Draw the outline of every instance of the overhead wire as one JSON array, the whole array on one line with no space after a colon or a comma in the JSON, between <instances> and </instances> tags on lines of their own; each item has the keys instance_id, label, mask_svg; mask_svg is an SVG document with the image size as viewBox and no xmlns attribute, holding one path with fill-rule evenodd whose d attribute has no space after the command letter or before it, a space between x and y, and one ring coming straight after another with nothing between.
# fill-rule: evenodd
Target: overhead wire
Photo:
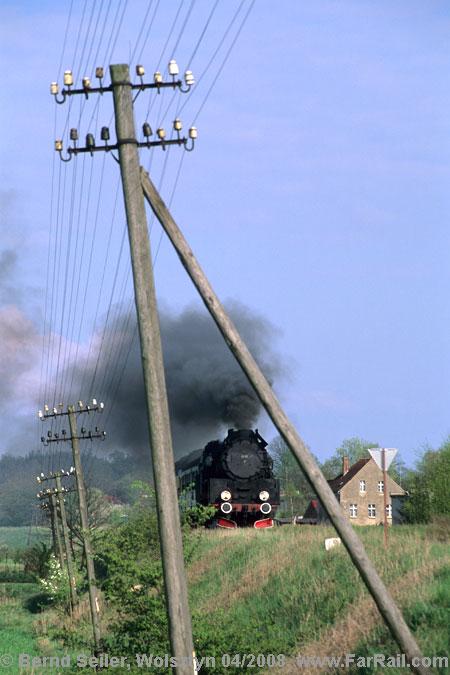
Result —
<instances>
[{"instance_id":1,"label":"overhead wire","mask_svg":"<svg viewBox=\"0 0 450 675\"><path fill-rule=\"evenodd\" d=\"M131 66L131 64L133 60L140 40L145 27L145 24L153 4L153 0L151 0L148 4L146 13L142 22L140 31L137 38L132 54L130 55L129 62ZM151 28L151 24L150 22L150 26Z\"/></svg>"},{"instance_id":2,"label":"overhead wire","mask_svg":"<svg viewBox=\"0 0 450 675\"><path fill-rule=\"evenodd\" d=\"M219 69L209 88L205 97L198 111L193 120L192 125L194 125L202 111L226 63L237 40L255 3L256 0L252 0L248 9L230 46L228 49Z\"/></svg>"},{"instance_id":3,"label":"overhead wire","mask_svg":"<svg viewBox=\"0 0 450 675\"><path fill-rule=\"evenodd\" d=\"M106 272L106 267L103 268L102 277L95 315L94 324L84 372L82 388L87 384L87 373L90 372L90 391L96 385L102 351L106 345L108 349L110 344L106 342L106 336L111 337L113 331L117 331L119 326L118 321L121 316L120 312L112 309L115 299L115 292L119 287L118 283L119 277L119 267L122 256L122 248L124 241L125 230L122 237L122 242L117 260L117 266L113 275L112 289L110 294L110 298L103 326L103 335L97 335L100 340L100 345L94 356L95 358L95 363L90 371L87 370L92 351L95 328L98 318L99 308L101 304L103 284ZM67 326L67 336L70 332L73 338L76 322L76 308L75 306L73 317L70 317L72 310L72 299L75 286L75 264L76 252L80 244L77 239L72 244L72 251L74 258L71 262L71 276L65 267L65 283L64 288L69 288L69 275L71 282L70 298L67 306L62 305L62 319L63 326ZM151 1L148 6L143 24L130 57L134 58L139 49L139 60L140 60L149 36L159 7L159 0L153 9L153 0ZM125 4L120 0L116 12L113 25L106 50L106 56L110 51L111 57L114 52L117 43L128 1L126 0ZM222 71L234 45L253 6L255 0L253 0L219 68L194 119L194 122L202 111L210 94ZM71 339L68 348L66 343L63 351L64 357L59 365L64 375L61 386L65 390L70 378L69 374L72 360L72 341ZM87 35L85 40L80 60L80 67L84 60L84 56L87 52L86 65L86 70L92 54L95 37L97 33L104 1L102 2L96 18L95 27L93 31L91 43L88 50L88 40ZM161 102L158 119L162 123L173 107L177 110L181 111L186 106L187 98L181 107L179 106L179 92L174 92L163 113L163 101L161 96ZM203 28L188 62L188 68L198 54L199 48L203 40L218 5L218 0L216 1L208 16L206 23ZM195 0L192 0L183 19L180 29L176 37L174 45L171 53L174 54L179 45L194 7ZM176 27L178 21L181 15L181 11L184 5L184 0L180 1L170 32L160 56L157 68L158 68L165 53ZM179 182L184 160L184 151L181 156L178 168L176 172L170 203L171 203ZM76 342L76 351L74 364L78 363L78 353L80 345L80 339L83 321L83 317L86 300L85 294L79 325L78 339ZM162 185L165 179L169 161L170 146L165 156L161 170L160 183ZM122 292L125 293L129 282L129 265L128 268L128 273L123 275L122 286L120 292L121 302L118 306L123 306L123 301ZM231 23L217 50L214 53L206 70L208 70L214 61L235 20L235 17ZM111 384L107 385L108 374L103 371L102 376L101 388L108 385L108 390L112 393L110 388L113 384L113 379L108 380ZM159 254L163 237L163 233L161 231L154 256L153 263L155 265ZM100 106L100 99L95 104L95 110L91 117L91 124L95 116L96 122L98 125L98 109ZM73 390L75 367L71 369L72 375L69 392ZM111 6L111 0L110 0L105 18L103 22L103 28L105 27ZM147 19L149 22L146 35L141 47L139 48L140 43L144 35L145 26ZM79 120L80 122L84 108L82 99L80 103L80 111ZM101 40L96 50L95 59L97 60L101 47ZM150 96L149 106L147 110L148 115L154 102ZM91 192L92 170L89 181L89 195ZM149 165L151 166L154 153L152 152L149 159ZM116 397L113 395L112 406L108 406L112 411ZM90 15L91 21L94 16L94 4ZM80 266L77 286L79 287L81 271ZM120 358L114 362L119 369ZM197 83L198 84L205 75L205 70ZM60 274L60 262L59 264L57 277L59 278ZM86 9L86 1L84 5L83 16ZM77 176L73 175L73 185ZM119 24L117 23L120 12L121 12ZM59 241L60 250L63 242ZM83 235L83 244L80 246L83 247L85 240ZM79 47L77 44L76 53L77 53ZM97 205L97 214L100 207ZM61 349L58 354L61 358ZM102 28L102 41L104 31ZM111 241L111 228L109 242ZM59 215L62 209L58 209ZM120 353L123 358L123 350ZM240 6L239 11L243 4L243 1ZM101 183L103 179L103 174L100 182ZM127 364L125 359L124 367ZM75 297L78 298L78 292ZM81 204L80 209L79 213L81 213ZM59 311L59 303L57 307ZM114 338L113 342L117 342Z\"/></svg>"}]
</instances>

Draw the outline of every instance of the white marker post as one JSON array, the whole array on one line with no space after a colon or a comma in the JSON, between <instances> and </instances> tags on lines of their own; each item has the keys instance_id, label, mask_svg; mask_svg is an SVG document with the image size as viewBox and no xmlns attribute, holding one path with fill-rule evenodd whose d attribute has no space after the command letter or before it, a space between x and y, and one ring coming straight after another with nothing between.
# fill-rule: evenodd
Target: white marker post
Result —
<instances>
[{"instance_id":1,"label":"white marker post","mask_svg":"<svg viewBox=\"0 0 450 675\"><path fill-rule=\"evenodd\" d=\"M383 472L383 484L384 506L384 520L385 542L385 547L388 551L388 539L387 516L387 498L386 493L387 489L386 472L398 451L398 449L392 448L380 448L376 449L369 449L370 454L379 467Z\"/></svg>"}]
</instances>

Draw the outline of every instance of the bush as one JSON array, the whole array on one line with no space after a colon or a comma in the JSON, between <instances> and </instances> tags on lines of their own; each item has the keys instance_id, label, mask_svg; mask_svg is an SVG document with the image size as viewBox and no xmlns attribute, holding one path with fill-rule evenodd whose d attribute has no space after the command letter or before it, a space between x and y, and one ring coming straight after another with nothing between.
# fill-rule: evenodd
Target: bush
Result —
<instances>
[{"instance_id":1,"label":"bush","mask_svg":"<svg viewBox=\"0 0 450 675\"><path fill-rule=\"evenodd\" d=\"M52 549L44 543L41 542L25 550L21 554L21 560L24 566L24 572L32 575L35 580L44 579L48 576L50 562L52 555Z\"/></svg>"},{"instance_id":2,"label":"bush","mask_svg":"<svg viewBox=\"0 0 450 675\"><path fill-rule=\"evenodd\" d=\"M30 583L35 582L36 578L34 574L30 572L26 572L25 570L17 570L12 569L8 570L0 570L0 583Z\"/></svg>"},{"instance_id":3,"label":"bush","mask_svg":"<svg viewBox=\"0 0 450 675\"><path fill-rule=\"evenodd\" d=\"M69 580L67 570L61 567L59 560L52 554L49 563L47 573L45 578L39 580L42 591L47 595L49 600L54 604L66 604L69 597L70 590L69 585Z\"/></svg>"}]
</instances>

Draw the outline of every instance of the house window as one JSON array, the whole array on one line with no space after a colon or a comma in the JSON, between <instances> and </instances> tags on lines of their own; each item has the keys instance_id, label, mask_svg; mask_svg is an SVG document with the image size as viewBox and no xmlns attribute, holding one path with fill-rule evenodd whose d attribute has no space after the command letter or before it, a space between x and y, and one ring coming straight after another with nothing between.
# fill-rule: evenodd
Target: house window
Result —
<instances>
[{"instance_id":1,"label":"house window","mask_svg":"<svg viewBox=\"0 0 450 675\"><path fill-rule=\"evenodd\" d=\"M360 493L365 493L366 491L366 481L364 480L360 480Z\"/></svg>"},{"instance_id":2,"label":"house window","mask_svg":"<svg viewBox=\"0 0 450 675\"><path fill-rule=\"evenodd\" d=\"M392 518L392 505L388 504L386 507L386 514L387 518Z\"/></svg>"},{"instance_id":3,"label":"house window","mask_svg":"<svg viewBox=\"0 0 450 675\"><path fill-rule=\"evenodd\" d=\"M349 510L350 516L351 518L355 518L358 517L358 508L357 504L350 504L350 512Z\"/></svg>"},{"instance_id":4,"label":"house window","mask_svg":"<svg viewBox=\"0 0 450 675\"><path fill-rule=\"evenodd\" d=\"M374 504L369 504L368 507L368 516L371 517L376 517L376 505Z\"/></svg>"},{"instance_id":5,"label":"house window","mask_svg":"<svg viewBox=\"0 0 450 675\"><path fill-rule=\"evenodd\" d=\"M384 491L384 481L378 481L378 491L379 493L383 493Z\"/></svg>"}]
</instances>

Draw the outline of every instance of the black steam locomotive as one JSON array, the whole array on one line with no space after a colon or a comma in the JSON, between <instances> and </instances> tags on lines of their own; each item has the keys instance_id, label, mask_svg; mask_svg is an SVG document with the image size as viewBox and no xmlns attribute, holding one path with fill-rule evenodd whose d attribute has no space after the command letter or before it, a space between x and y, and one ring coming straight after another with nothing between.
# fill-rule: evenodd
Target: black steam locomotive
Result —
<instances>
[{"instance_id":1,"label":"black steam locomotive","mask_svg":"<svg viewBox=\"0 0 450 675\"><path fill-rule=\"evenodd\" d=\"M279 480L274 477L272 460L266 449L267 443L256 430L236 430L230 429L224 442L216 441L209 442L204 449L197 450L184 457L175 464L178 492L184 491L184 502L189 506L197 504L215 505L217 512L212 524L226 528L235 528L239 525L253 525L257 528L273 527L273 517L276 509L280 502L280 491Z\"/></svg>"}]
</instances>

